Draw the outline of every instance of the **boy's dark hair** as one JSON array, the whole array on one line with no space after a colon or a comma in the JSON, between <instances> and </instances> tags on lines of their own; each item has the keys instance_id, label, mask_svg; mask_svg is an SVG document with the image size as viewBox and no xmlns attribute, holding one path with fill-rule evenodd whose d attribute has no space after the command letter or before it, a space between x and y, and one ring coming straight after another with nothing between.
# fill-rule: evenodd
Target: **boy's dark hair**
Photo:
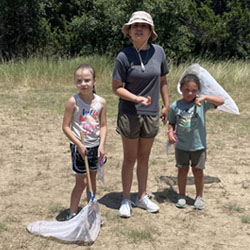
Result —
<instances>
[{"instance_id":1,"label":"boy's dark hair","mask_svg":"<svg viewBox=\"0 0 250 250\"><path fill-rule=\"evenodd\" d=\"M91 72L93 76L93 78L97 77L95 75L95 71L93 67L89 64L82 64L78 66L75 71L74 74L75 76L76 71L80 69L89 69ZM93 86L93 93L96 93L95 86Z\"/></svg>"},{"instance_id":2,"label":"boy's dark hair","mask_svg":"<svg viewBox=\"0 0 250 250\"><path fill-rule=\"evenodd\" d=\"M185 85L187 83L191 82L195 82L197 84L199 91L200 89L200 81L198 77L194 74L187 74L181 79L180 84L180 88L182 88L184 84Z\"/></svg>"}]
</instances>

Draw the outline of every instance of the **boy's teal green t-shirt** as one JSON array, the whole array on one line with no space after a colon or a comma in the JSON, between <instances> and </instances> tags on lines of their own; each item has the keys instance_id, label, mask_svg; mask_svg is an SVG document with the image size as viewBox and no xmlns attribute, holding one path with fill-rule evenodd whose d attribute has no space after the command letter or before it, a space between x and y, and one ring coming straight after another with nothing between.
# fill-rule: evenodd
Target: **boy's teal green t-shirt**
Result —
<instances>
[{"instance_id":1,"label":"boy's teal green t-shirt","mask_svg":"<svg viewBox=\"0 0 250 250\"><path fill-rule=\"evenodd\" d=\"M201 150L206 148L206 120L205 115L207 110L216 108L216 106L206 101L202 102L200 107L196 106L194 102L186 104L181 100L177 100L170 106L169 115L169 124L173 125L175 126L176 134L178 140L175 145L176 148L187 151L194 151Z\"/></svg>"}]
</instances>

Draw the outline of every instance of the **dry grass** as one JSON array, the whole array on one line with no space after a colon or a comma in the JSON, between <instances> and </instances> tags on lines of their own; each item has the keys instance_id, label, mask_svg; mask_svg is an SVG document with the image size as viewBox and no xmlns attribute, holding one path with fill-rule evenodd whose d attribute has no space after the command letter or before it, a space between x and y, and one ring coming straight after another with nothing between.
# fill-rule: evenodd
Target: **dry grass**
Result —
<instances>
[{"instance_id":1,"label":"dry grass","mask_svg":"<svg viewBox=\"0 0 250 250\"><path fill-rule=\"evenodd\" d=\"M250 157L248 153L250 146L250 106L249 102L250 96L249 86L250 62L223 62L214 64L210 62L197 62L207 69L235 100L241 113L237 116L218 111L207 113L208 156L205 174L205 185L204 194L206 207L204 211L193 211L192 201L195 195L193 179L191 173L188 178L187 193L190 199L186 209L180 210L175 207L176 196L177 192L175 162L172 148L166 155L165 148L166 137L165 128L161 125L160 132L155 141L151 154L148 190L160 207L160 214L150 214L134 207L131 219L125 220L117 216L121 198L121 180L120 175L122 156L122 148L120 138L115 131L117 104L118 99L111 92L111 81L113 60L96 56L92 57L57 61L34 58L24 62L0 64L0 129L1 151L0 162L1 166L0 185L0 235L1 241L0 250L24 249L31 250L51 249L56 250L82 249L83 246L65 244L49 239L34 236L27 233L25 229L28 223L43 219L50 220L55 219L59 212L69 207L69 197L75 180L71 175L71 166L68 142L61 130L61 124L65 101L76 91L72 82L74 69L81 63L87 62L93 65L97 74L97 92L106 98L108 103L108 136L106 148L108 159L105 169L105 186L99 182L96 196L99 201L102 217L104 224L94 245L83 247L87 249L139 249L163 249L234 250L248 249L250 242L250 207L249 186L250 176ZM170 103L179 97L176 86L180 76L190 63L177 66L170 64L170 72L168 76ZM132 186L132 199L134 199L137 191L137 182L135 176ZM84 195L81 203L82 207L86 205Z\"/></svg>"}]
</instances>

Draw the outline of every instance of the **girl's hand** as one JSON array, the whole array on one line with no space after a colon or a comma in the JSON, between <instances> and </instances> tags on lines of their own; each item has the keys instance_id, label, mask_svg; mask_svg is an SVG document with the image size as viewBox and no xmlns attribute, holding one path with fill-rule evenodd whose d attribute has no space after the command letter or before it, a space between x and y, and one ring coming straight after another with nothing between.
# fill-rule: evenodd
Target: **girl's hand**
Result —
<instances>
[{"instance_id":1,"label":"girl's hand","mask_svg":"<svg viewBox=\"0 0 250 250\"><path fill-rule=\"evenodd\" d=\"M105 155L104 149L105 148L100 145L98 149L98 158L102 159Z\"/></svg>"},{"instance_id":2,"label":"girl's hand","mask_svg":"<svg viewBox=\"0 0 250 250\"><path fill-rule=\"evenodd\" d=\"M137 99L137 103L142 104L146 106L149 106L151 103L151 97L149 96L145 97L141 96L138 96Z\"/></svg>"},{"instance_id":3,"label":"girl's hand","mask_svg":"<svg viewBox=\"0 0 250 250\"><path fill-rule=\"evenodd\" d=\"M202 102L206 100L207 102L211 103L216 106L219 106L224 104L224 99L221 97L217 96L213 96L203 95L205 96L197 97L196 98L194 101L195 105L200 106Z\"/></svg>"},{"instance_id":4,"label":"girl's hand","mask_svg":"<svg viewBox=\"0 0 250 250\"><path fill-rule=\"evenodd\" d=\"M86 157L88 152L86 147L82 144L80 144L80 146L79 144L77 148L78 150L78 151L80 154L83 160L85 157L85 155Z\"/></svg>"},{"instance_id":5,"label":"girl's hand","mask_svg":"<svg viewBox=\"0 0 250 250\"><path fill-rule=\"evenodd\" d=\"M176 143L178 140L177 136L176 136L174 131L169 131L168 134L169 143L172 144Z\"/></svg>"},{"instance_id":6,"label":"girl's hand","mask_svg":"<svg viewBox=\"0 0 250 250\"><path fill-rule=\"evenodd\" d=\"M202 102L205 100L205 97L203 96L199 97L196 97L194 101L195 105L200 107Z\"/></svg>"}]
</instances>

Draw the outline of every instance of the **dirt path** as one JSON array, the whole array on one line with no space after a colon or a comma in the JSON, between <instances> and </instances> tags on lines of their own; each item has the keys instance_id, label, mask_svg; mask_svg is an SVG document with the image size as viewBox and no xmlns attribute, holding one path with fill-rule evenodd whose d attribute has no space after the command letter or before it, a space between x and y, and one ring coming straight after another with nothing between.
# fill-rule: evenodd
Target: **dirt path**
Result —
<instances>
[{"instance_id":1,"label":"dirt path","mask_svg":"<svg viewBox=\"0 0 250 250\"><path fill-rule=\"evenodd\" d=\"M109 129L106 149L108 156L108 161L105 167L105 186L98 182L98 189L96 197L99 200L102 218L104 223L97 240L92 246L80 246L73 244L67 244L29 234L25 229L28 223L38 220L54 220L61 210L68 208L70 193L74 184L74 178L71 172L71 165L68 142L61 130L61 116L40 110L33 111L25 110L20 111L2 106L0 110L1 171L0 182L0 228L0 250L19 249L33 250L46 249L58 250L79 249L127 249L165 249L193 249L230 249L235 250L248 249L250 245L250 157L248 153L250 144L250 135L241 135L233 134L234 129L223 130L223 127L213 130L213 125L208 123L208 156L205 175L205 190L204 195L206 208L202 211L194 211L192 204L195 193L192 175L190 174L187 189L190 204L186 209L180 210L175 207L177 186L173 151L166 155L164 146L165 136L163 126L154 144L150 161L150 170L148 182L148 190L152 197L160 205L160 214L151 214L134 207L131 219L121 219L117 216L121 198L121 182L120 175L122 156L121 141L115 130L115 119L109 119ZM132 190L132 200L136 197L137 185L135 175ZM86 201L84 197L81 203L82 207L86 205ZM249 114L243 112L241 115L247 119Z\"/></svg>"}]
</instances>

